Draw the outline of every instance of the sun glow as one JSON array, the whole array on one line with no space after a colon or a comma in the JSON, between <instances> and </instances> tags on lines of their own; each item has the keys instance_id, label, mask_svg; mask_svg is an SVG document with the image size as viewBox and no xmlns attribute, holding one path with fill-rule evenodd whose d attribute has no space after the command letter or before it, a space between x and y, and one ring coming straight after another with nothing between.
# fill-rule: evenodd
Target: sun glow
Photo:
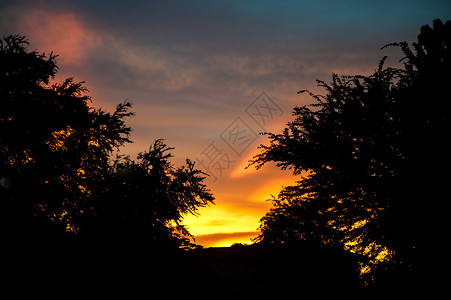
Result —
<instances>
[{"instance_id":1,"label":"sun glow","mask_svg":"<svg viewBox=\"0 0 451 300\"><path fill-rule=\"evenodd\" d=\"M218 190L214 191L217 198L216 205L199 209L199 216L187 215L184 219L184 223L192 234L196 237L196 243L208 247L222 247L229 246L235 243L251 243L251 238L255 238L258 234L259 220L270 209L272 196L277 196L281 189L285 186L296 183L294 177L265 178L263 181L259 176L259 184L254 184L243 183L242 178L231 178L223 183L225 187L232 185L237 186L242 185L242 194L235 199L228 188L223 188L219 185ZM249 175L249 181L255 180L254 175Z\"/></svg>"},{"instance_id":2,"label":"sun glow","mask_svg":"<svg viewBox=\"0 0 451 300\"><path fill-rule=\"evenodd\" d=\"M184 224L188 226L190 232L194 235L204 235L220 233L229 233L242 232L255 231L258 225L258 219L252 216L231 211L226 207L219 204L215 206L203 208L199 209L200 216L188 215L183 219Z\"/></svg>"},{"instance_id":3,"label":"sun glow","mask_svg":"<svg viewBox=\"0 0 451 300\"><path fill-rule=\"evenodd\" d=\"M213 247L229 247L235 244L250 244L252 243L250 238L241 238L241 239L234 237L232 237L229 239L220 240L208 246Z\"/></svg>"}]
</instances>

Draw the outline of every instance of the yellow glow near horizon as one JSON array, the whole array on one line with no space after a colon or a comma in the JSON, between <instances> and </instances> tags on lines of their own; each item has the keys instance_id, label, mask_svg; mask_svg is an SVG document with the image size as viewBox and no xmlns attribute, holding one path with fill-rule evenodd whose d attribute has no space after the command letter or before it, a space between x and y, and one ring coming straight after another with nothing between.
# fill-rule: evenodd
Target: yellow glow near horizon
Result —
<instances>
[{"instance_id":1,"label":"yellow glow near horizon","mask_svg":"<svg viewBox=\"0 0 451 300\"><path fill-rule=\"evenodd\" d=\"M205 236L195 242L207 247L222 247L229 246L235 243L251 243L250 238L258 235L258 228L260 224L260 220L269 209L272 204L266 200L271 200L271 195L277 196L283 186L294 184L295 178L280 177L275 179L265 179L262 186L257 185L256 188L249 187L248 184L244 184L247 189L243 188L243 194L237 199L231 199L232 195L228 193L228 189L220 190L216 196L217 198L216 205L199 209L200 216L186 215L183 222L194 236ZM242 209L237 209L237 203L243 205ZM231 182L223 182L226 187ZM250 182L253 182L251 177ZM238 180L232 179L236 182Z\"/></svg>"},{"instance_id":2,"label":"yellow glow near horizon","mask_svg":"<svg viewBox=\"0 0 451 300\"><path fill-rule=\"evenodd\" d=\"M208 247L229 247L237 243L246 244L250 244L252 243L250 239L251 238L240 238L242 239L236 238L231 238L229 239L219 240L219 241L208 245Z\"/></svg>"},{"instance_id":3,"label":"yellow glow near horizon","mask_svg":"<svg viewBox=\"0 0 451 300\"><path fill-rule=\"evenodd\" d=\"M250 232L242 232L230 233L222 234L222 233L207 235L201 235L196 237L196 243L205 247L227 247L232 245L236 243L248 244L252 244L252 239L256 238L260 233L257 231L252 231Z\"/></svg>"},{"instance_id":4,"label":"yellow glow near horizon","mask_svg":"<svg viewBox=\"0 0 451 300\"><path fill-rule=\"evenodd\" d=\"M191 234L195 235L203 235L219 233L229 233L240 232L255 231L258 226L259 217L247 215L243 215L239 213L234 213L219 205L200 208L199 210L200 216L189 215L185 216L183 222L188 228Z\"/></svg>"}]
</instances>

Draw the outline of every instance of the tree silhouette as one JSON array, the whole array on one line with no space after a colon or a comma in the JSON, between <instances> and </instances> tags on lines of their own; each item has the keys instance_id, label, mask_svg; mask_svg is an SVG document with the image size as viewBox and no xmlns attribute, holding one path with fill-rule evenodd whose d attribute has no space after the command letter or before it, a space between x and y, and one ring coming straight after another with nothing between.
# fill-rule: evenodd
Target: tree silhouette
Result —
<instances>
[{"instance_id":1,"label":"tree silhouette","mask_svg":"<svg viewBox=\"0 0 451 300\"><path fill-rule=\"evenodd\" d=\"M127 157L119 157L111 162L111 153L130 141L128 137L131 130L125 123L126 118L134 115L129 102L118 104L113 114L90 106L90 98L82 82L75 82L71 77L60 83L50 83L57 71L56 55L27 51L28 41L22 36L9 35L0 40L0 194L4 219L8 220L11 235L19 239L31 232L33 245L55 244L70 240L77 241L80 247L89 243L110 245L113 241L143 246L160 244L173 250L182 247L191 247L189 232L182 223L183 216L189 213L195 214L198 207L213 203L213 196L203 183L206 174L195 168L194 162L187 160L185 165L177 168L170 162L171 150L162 140L155 141L148 151L140 153L136 162ZM70 238L65 232L78 233ZM32 212L31 224L27 215Z\"/></svg>"},{"instance_id":2,"label":"tree silhouette","mask_svg":"<svg viewBox=\"0 0 451 300\"><path fill-rule=\"evenodd\" d=\"M0 120L0 176L10 184L1 190L2 198L10 199L9 203L21 206L20 211L31 204L33 215L47 218L55 222L63 223L70 230L76 230L73 219L83 211L89 209L88 199L92 189L102 178L108 164L108 158L114 149L128 142L129 127L125 126L124 119L134 114L128 111L131 105L127 102L119 104L113 114L89 106L90 99L82 82L76 83L71 77L61 83L49 84L57 71L56 56L51 53L47 56L33 51L27 51L28 43L24 37L10 35L0 40L0 97L1 101Z\"/></svg>"},{"instance_id":3,"label":"tree silhouette","mask_svg":"<svg viewBox=\"0 0 451 300\"><path fill-rule=\"evenodd\" d=\"M451 80L451 20L444 24L439 20L435 20L432 28L426 25L422 27L417 43L413 43L413 51L406 42L387 45L400 47L405 56L403 68L384 67L386 56L382 59L376 72L369 76L340 76L333 74L331 83L317 82L326 91L326 95L316 95L304 90L298 93L309 93L317 102L311 105L293 108L294 119L281 134L265 133L270 139L270 146L261 145L262 152L254 157L250 164L259 168L269 162L274 162L283 169L291 169L295 175L303 175L295 186L285 187L273 202L273 207L261 220L261 234L257 240L270 243L278 243L293 240L303 240L344 247L362 256L362 273L368 273L377 263L385 268L388 261L399 269L403 265L418 272L431 256L430 243L442 240L446 227L446 218L440 210L447 193L444 169L449 170L449 156L445 149L450 126L449 110L451 95L449 84Z\"/></svg>"},{"instance_id":4,"label":"tree silhouette","mask_svg":"<svg viewBox=\"0 0 451 300\"><path fill-rule=\"evenodd\" d=\"M112 165L100 190L95 204L95 215L88 217L82 229L97 238L101 236L115 242L121 241L125 244L139 244L143 246L159 247L161 246L176 249L182 247L193 247L189 239L193 237L182 223L183 218L187 213L195 214L197 209L213 202L214 198L203 182L206 174L195 168L194 163L187 159L186 164L176 169L170 161L172 149L160 139L150 146L149 151L140 153L136 162L127 157L118 157Z\"/></svg>"}]
</instances>

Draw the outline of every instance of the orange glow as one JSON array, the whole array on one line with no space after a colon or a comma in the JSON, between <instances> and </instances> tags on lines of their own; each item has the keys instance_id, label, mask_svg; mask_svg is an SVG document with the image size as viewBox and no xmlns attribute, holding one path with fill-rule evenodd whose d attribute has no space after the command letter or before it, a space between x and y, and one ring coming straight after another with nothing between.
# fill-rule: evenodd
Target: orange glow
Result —
<instances>
[{"instance_id":1,"label":"orange glow","mask_svg":"<svg viewBox=\"0 0 451 300\"><path fill-rule=\"evenodd\" d=\"M250 147L251 150L247 152L235 166L231 172L229 176L232 178L237 178L250 175L254 175L262 172L258 170L254 166L250 166L246 168L249 164L249 161L253 159L253 157L262 152L262 149L257 148L262 144L266 145L268 144L266 138L261 138L256 141L256 143ZM277 119L268 124L268 128L272 128L269 130L275 133L280 132L285 126L289 119L281 118Z\"/></svg>"},{"instance_id":2,"label":"orange glow","mask_svg":"<svg viewBox=\"0 0 451 300\"><path fill-rule=\"evenodd\" d=\"M267 201L272 200L272 196L277 197L277 196L283 187L290 185L294 185L295 184L295 180L294 179L290 182L285 178L280 179L276 178L277 179L270 180L267 184L266 186L256 190L250 197L253 201Z\"/></svg>"},{"instance_id":3,"label":"orange glow","mask_svg":"<svg viewBox=\"0 0 451 300\"><path fill-rule=\"evenodd\" d=\"M231 172L229 176L233 178L236 178L252 174L253 174L259 171L254 167L252 166L246 169L246 168L249 164L249 160L250 160L256 155L262 151L256 147L255 147L253 151L250 152L239 161L235 167Z\"/></svg>"},{"instance_id":4,"label":"orange glow","mask_svg":"<svg viewBox=\"0 0 451 300\"><path fill-rule=\"evenodd\" d=\"M32 164L34 161L33 157L31 157L30 152L30 150L26 149L21 152L15 153L11 153L7 146L5 146L2 152L7 154L9 157L6 163L12 166L19 164L25 165L30 164Z\"/></svg>"},{"instance_id":5,"label":"orange glow","mask_svg":"<svg viewBox=\"0 0 451 300\"><path fill-rule=\"evenodd\" d=\"M200 216L195 216L189 215L184 218L184 223L196 238L196 243L206 247L220 247L229 246L235 243L251 243L251 238L255 238L258 234L259 221L271 207L271 203L265 200L271 199L271 195L277 196L283 186L291 185L295 183L295 178L288 172L284 172L274 167L266 167L256 173L247 174L245 178L241 178L245 175L239 175L238 178L231 176L221 179L212 188L217 200L215 201L216 205L199 209ZM241 190L239 194L230 190L231 185L234 190Z\"/></svg>"},{"instance_id":6,"label":"orange glow","mask_svg":"<svg viewBox=\"0 0 451 300\"><path fill-rule=\"evenodd\" d=\"M58 130L53 132L52 135L53 139L50 140L45 143L50 147L53 152L60 151L65 151L68 149L65 145L66 140L71 134L75 132L75 130L68 126L67 125L66 129Z\"/></svg>"}]
</instances>

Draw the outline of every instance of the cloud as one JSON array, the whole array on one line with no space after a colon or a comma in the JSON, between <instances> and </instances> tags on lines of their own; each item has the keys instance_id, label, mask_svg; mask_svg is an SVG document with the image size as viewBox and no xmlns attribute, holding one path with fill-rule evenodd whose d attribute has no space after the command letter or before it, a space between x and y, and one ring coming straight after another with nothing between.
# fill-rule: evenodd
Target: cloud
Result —
<instances>
[{"instance_id":1,"label":"cloud","mask_svg":"<svg viewBox=\"0 0 451 300\"><path fill-rule=\"evenodd\" d=\"M96 89L113 90L119 95L118 90L126 90L136 105L171 99L167 104L172 106L186 103L199 106L222 102L231 107L239 105L244 96L254 96L263 90L279 95L295 95L296 91L318 78L327 79L332 71L338 71L351 65L355 73L362 69L357 66L368 65L369 57L360 45L352 51L348 40L327 36L329 23L321 22L330 12L316 20L319 5L296 4L289 2L275 4L265 2L232 5L221 1L186 3L182 1L169 4L164 1L154 1L147 3L126 3L122 1L111 1L108 6L89 1L55 3L51 1L40 1L32 5L18 4L15 12L20 17L15 20L23 32L32 38L33 45L45 50L55 50L60 56L59 61L63 68L66 63L81 64L87 77L82 79L94 84ZM380 55L376 53L374 60L376 65ZM382 43L375 46L374 54ZM341 28L338 22L333 29ZM348 34L343 31L340 36Z\"/></svg>"},{"instance_id":2,"label":"cloud","mask_svg":"<svg viewBox=\"0 0 451 300\"><path fill-rule=\"evenodd\" d=\"M63 12L57 13L36 9L23 14L18 21L18 31L25 32L32 43L33 47L38 48L40 52L46 52L48 53L52 51L59 56L57 60L62 65L73 64L83 64L87 56L87 51L99 44L99 39L94 32L85 27L83 23L71 12Z\"/></svg>"},{"instance_id":3,"label":"cloud","mask_svg":"<svg viewBox=\"0 0 451 300\"><path fill-rule=\"evenodd\" d=\"M213 234L201 235L196 236L195 242L206 247L226 247L231 245L235 243L250 243L252 239L258 235L259 231L252 231L248 232L244 232L222 233L217 233Z\"/></svg>"}]
</instances>

